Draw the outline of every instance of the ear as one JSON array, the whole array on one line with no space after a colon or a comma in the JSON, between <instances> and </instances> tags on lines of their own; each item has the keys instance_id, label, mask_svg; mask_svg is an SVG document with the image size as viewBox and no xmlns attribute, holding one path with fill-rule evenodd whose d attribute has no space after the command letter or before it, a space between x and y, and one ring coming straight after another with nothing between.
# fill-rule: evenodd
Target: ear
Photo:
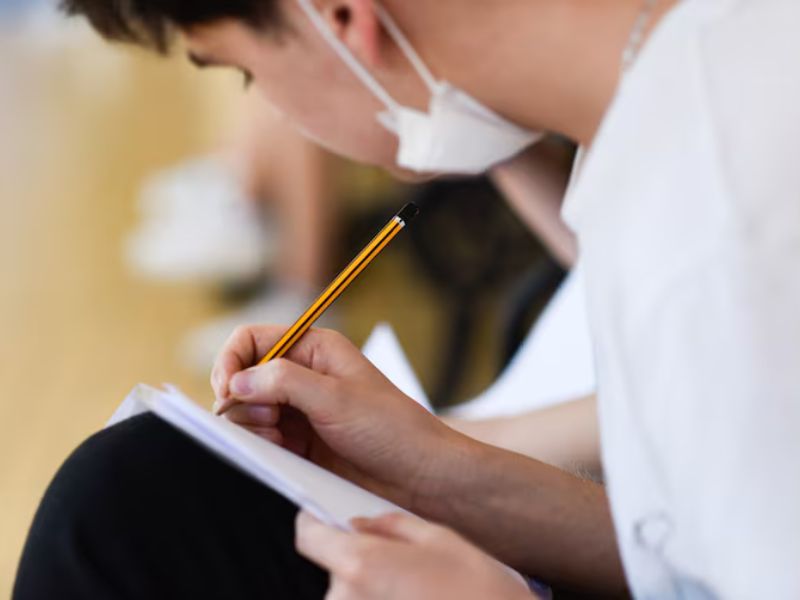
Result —
<instances>
[{"instance_id":1,"label":"ear","mask_svg":"<svg viewBox=\"0 0 800 600\"><path fill-rule=\"evenodd\" d=\"M322 14L334 32L366 66L377 67L380 63L380 25L375 8L374 0L325 0L322 4Z\"/></svg>"}]
</instances>

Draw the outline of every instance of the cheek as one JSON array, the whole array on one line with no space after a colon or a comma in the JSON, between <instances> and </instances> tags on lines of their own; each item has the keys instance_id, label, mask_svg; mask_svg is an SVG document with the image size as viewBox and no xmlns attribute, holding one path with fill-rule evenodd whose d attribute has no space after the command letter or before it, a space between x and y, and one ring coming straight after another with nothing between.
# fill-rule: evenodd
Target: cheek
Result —
<instances>
[{"instance_id":1,"label":"cheek","mask_svg":"<svg viewBox=\"0 0 800 600\"><path fill-rule=\"evenodd\" d=\"M332 151L357 162L391 168L395 166L395 159L397 152L397 138L380 125L375 118L375 113L370 111L353 111L345 109L337 111L331 106L306 115L306 119L299 117L298 124L311 137Z\"/></svg>"},{"instance_id":2,"label":"cheek","mask_svg":"<svg viewBox=\"0 0 800 600\"><path fill-rule=\"evenodd\" d=\"M389 168L394 167L397 150L397 138L378 123L376 116L384 107L368 93L352 85L344 86L329 82L304 81L285 77L261 79L269 83L258 87L268 101L305 135L335 153L358 162Z\"/></svg>"}]
</instances>

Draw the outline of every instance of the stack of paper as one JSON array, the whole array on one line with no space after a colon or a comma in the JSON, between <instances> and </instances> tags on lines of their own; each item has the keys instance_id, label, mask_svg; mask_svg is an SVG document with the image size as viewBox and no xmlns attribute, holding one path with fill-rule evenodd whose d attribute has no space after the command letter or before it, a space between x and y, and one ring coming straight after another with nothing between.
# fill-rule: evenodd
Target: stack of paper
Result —
<instances>
[{"instance_id":1,"label":"stack of paper","mask_svg":"<svg viewBox=\"0 0 800 600\"><path fill-rule=\"evenodd\" d=\"M140 384L134 389L112 419L112 424L145 412L151 411L233 465L271 488L326 523L346 530L350 530L350 521L356 517L373 517L403 510L395 505L240 427L203 409L175 388L171 387L161 390Z\"/></svg>"}]
</instances>

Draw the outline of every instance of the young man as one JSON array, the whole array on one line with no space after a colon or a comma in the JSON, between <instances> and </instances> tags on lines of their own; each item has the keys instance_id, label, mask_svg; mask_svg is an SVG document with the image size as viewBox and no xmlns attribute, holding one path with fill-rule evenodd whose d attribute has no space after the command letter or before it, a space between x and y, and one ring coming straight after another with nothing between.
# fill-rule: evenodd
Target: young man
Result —
<instances>
[{"instance_id":1,"label":"young man","mask_svg":"<svg viewBox=\"0 0 800 600\"><path fill-rule=\"evenodd\" d=\"M151 1L71 0L107 36L163 44L165 31L178 30L197 63L227 65L246 71L278 109L323 144L354 158L406 172L473 172L490 169L538 139L534 131L558 131L591 148L565 210L581 244L598 365L600 419L609 506L604 489L527 458L477 443L447 428L393 388L347 341L330 332L312 332L286 360L250 368L282 331L278 326L239 330L223 349L212 377L218 401L230 417L434 521L453 527L497 559L549 582L599 595L620 593L625 586L617 555L621 551L630 591L639 598L800 598L800 480L794 458L800 453L800 276L800 170L794 165L800 133L799 6L795 0L624 0L603 3L580 0L397 0ZM322 597L326 582L285 547L289 507L239 478L150 417L94 437L67 462L43 502L20 568L17 597ZM338 533L301 514L297 534L298 550L331 573L329 598L530 598L517 579L450 530L397 516L356 524L357 533ZM437 76L453 85L438 85L420 65L412 47Z\"/></svg>"}]
</instances>

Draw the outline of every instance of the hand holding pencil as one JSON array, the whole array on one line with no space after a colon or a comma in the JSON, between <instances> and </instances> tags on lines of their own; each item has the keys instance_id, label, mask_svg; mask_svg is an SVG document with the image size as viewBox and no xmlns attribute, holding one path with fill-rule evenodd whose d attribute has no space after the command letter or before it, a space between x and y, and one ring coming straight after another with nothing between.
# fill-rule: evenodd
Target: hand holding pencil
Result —
<instances>
[{"instance_id":1,"label":"hand holding pencil","mask_svg":"<svg viewBox=\"0 0 800 600\"><path fill-rule=\"evenodd\" d=\"M449 461L465 456L459 449L467 438L448 427L399 390L345 337L333 331L308 329L314 319L368 263L399 231L398 226L405 223L402 210L333 283L323 295L288 332L284 326L254 326L240 328L226 344L216 362L212 378L219 410L225 417L270 441L281 445L403 506L410 507L417 492L416 483L430 481L431 472L450 469Z\"/></svg>"},{"instance_id":2,"label":"hand holding pencil","mask_svg":"<svg viewBox=\"0 0 800 600\"><path fill-rule=\"evenodd\" d=\"M283 357L366 268L418 214L419 210L413 203L409 203L396 215L387 224L365 247L322 293L319 297L270 349L259 362L261 366L275 359ZM231 401L219 401L215 403L215 414L222 415L232 407Z\"/></svg>"}]
</instances>

